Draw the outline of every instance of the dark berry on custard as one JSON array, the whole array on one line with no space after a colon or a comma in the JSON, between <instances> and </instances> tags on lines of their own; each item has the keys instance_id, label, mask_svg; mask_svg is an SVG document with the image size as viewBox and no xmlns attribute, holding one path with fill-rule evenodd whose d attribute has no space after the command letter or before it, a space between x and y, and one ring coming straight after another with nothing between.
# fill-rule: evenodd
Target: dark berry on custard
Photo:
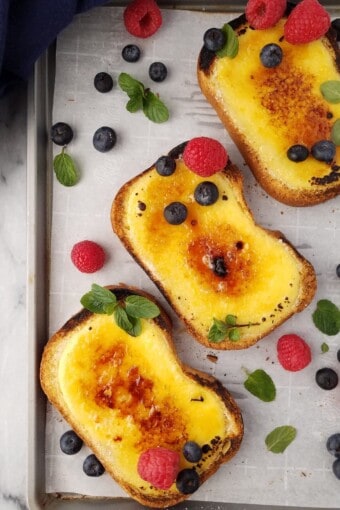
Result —
<instances>
[{"instance_id":1,"label":"dark berry on custard","mask_svg":"<svg viewBox=\"0 0 340 510\"><path fill-rule=\"evenodd\" d=\"M196 186L194 193L194 197L197 203L201 205L206 206L214 204L217 200L219 196L219 192L217 186L212 182L208 181L204 181Z\"/></svg>"},{"instance_id":2,"label":"dark berry on custard","mask_svg":"<svg viewBox=\"0 0 340 510\"><path fill-rule=\"evenodd\" d=\"M192 441L188 441L184 444L183 449L183 454L185 458L188 462L195 463L197 462L201 459L202 455L202 449L196 442Z\"/></svg>"},{"instance_id":3,"label":"dark berry on custard","mask_svg":"<svg viewBox=\"0 0 340 510\"><path fill-rule=\"evenodd\" d=\"M281 47L275 43L271 43L264 46L261 50L260 55L260 59L264 67L269 68L273 68L278 66L281 62L283 57L283 53Z\"/></svg>"},{"instance_id":4,"label":"dark berry on custard","mask_svg":"<svg viewBox=\"0 0 340 510\"><path fill-rule=\"evenodd\" d=\"M173 202L164 208L164 212L163 213L165 218L167 222L173 225L178 225L182 223L186 220L188 212L186 206L180 202Z\"/></svg>"},{"instance_id":5,"label":"dark berry on custard","mask_svg":"<svg viewBox=\"0 0 340 510\"><path fill-rule=\"evenodd\" d=\"M179 491L184 494L191 494L199 488L200 484L200 479L198 473L193 469L188 468L180 471L177 476L176 482L176 486Z\"/></svg>"},{"instance_id":6,"label":"dark berry on custard","mask_svg":"<svg viewBox=\"0 0 340 510\"><path fill-rule=\"evenodd\" d=\"M221 29L215 28L209 28L205 33L203 37L204 45L208 50L216 52L223 48L226 42L226 37L224 33Z\"/></svg>"},{"instance_id":7,"label":"dark berry on custard","mask_svg":"<svg viewBox=\"0 0 340 510\"><path fill-rule=\"evenodd\" d=\"M331 141L327 140L322 140L317 142L312 146L311 151L312 156L319 161L330 163L333 161L336 153L336 148L335 144Z\"/></svg>"},{"instance_id":8,"label":"dark berry on custard","mask_svg":"<svg viewBox=\"0 0 340 510\"><path fill-rule=\"evenodd\" d=\"M156 171L162 176L169 176L173 174L176 168L176 160L169 156L162 156L156 161L155 165Z\"/></svg>"},{"instance_id":9,"label":"dark berry on custard","mask_svg":"<svg viewBox=\"0 0 340 510\"><path fill-rule=\"evenodd\" d=\"M306 146L299 144L297 144L292 146L288 149L287 154L288 159L289 159L294 162L300 162L304 161L308 158L309 154L309 150Z\"/></svg>"}]
</instances>

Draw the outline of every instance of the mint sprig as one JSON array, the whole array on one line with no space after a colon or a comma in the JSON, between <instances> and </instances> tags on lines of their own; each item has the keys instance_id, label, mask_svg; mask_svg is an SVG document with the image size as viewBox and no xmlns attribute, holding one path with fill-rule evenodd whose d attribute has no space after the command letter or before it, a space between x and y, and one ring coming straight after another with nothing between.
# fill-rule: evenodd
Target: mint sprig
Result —
<instances>
[{"instance_id":1,"label":"mint sprig","mask_svg":"<svg viewBox=\"0 0 340 510\"><path fill-rule=\"evenodd\" d=\"M248 376L244 383L245 388L252 394L261 400L265 402L270 402L274 400L276 396L276 388L274 383L271 377L262 369L257 369L251 373L247 372Z\"/></svg>"},{"instance_id":2,"label":"mint sprig","mask_svg":"<svg viewBox=\"0 0 340 510\"><path fill-rule=\"evenodd\" d=\"M312 317L315 326L323 333L330 336L337 335L340 331L340 309L333 303L330 300L324 299L317 301L317 309L313 312Z\"/></svg>"},{"instance_id":3,"label":"mint sprig","mask_svg":"<svg viewBox=\"0 0 340 510\"><path fill-rule=\"evenodd\" d=\"M228 314L224 320L213 318L213 323L209 330L208 336L208 340L213 343L219 343L227 339L231 341L236 342L241 338L241 333L239 328L251 327L252 326L259 325L259 323L238 324L236 315Z\"/></svg>"},{"instance_id":4,"label":"mint sprig","mask_svg":"<svg viewBox=\"0 0 340 510\"><path fill-rule=\"evenodd\" d=\"M165 104L160 100L158 96L149 89L144 87L143 83L126 73L121 73L118 78L118 84L123 91L127 93L129 100L126 105L127 110L132 113L142 110L147 118L156 123L162 123L168 120L169 116L169 111Z\"/></svg>"},{"instance_id":5,"label":"mint sprig","mask_svg":"<svg viewBox=\"0 0 340 510\"><path fill-rule=\"evenodd\" d=\"M94 313L112 315L112 313L116 324L130 335L135 337L140 335L142 331L142 324L141 319L151 319L157 317L160 313L158 306L150 300L142 296L136 295L130 295L121 301L118 301L114 293L108 289L92 283L91 291L82 296L80 301L83 307Z\"/></svg>"},{"instance_id":6,"label":"mint sprig","mask_svg":"<svg viewBox=\"0 0 340 510\"><path fill-rule=\"evenodd\" d=\"M239 49L239 41L237 35L233 29L230 24L223 24L222 31L226 37L226 41L224 45L220 50L216 51L216 55L221 58L224 57L235 58L238 53Z\"/></svg>"},{"instance_id":7,"label":"mint sprig","mask_svg":"<svg viewBox=\"0 0 340 510\"><path fill-rule=\"evenodd\" d=\"M285 426L280 426L276 428L266 436L265 441L268 450L274 453L283 453L286 449L296 437L297 431L295 427L288 425L283 425Z\"/></svg>"},{"instance_id":8,"label":"mint sprig","mask_svg":"<svg viewBox=\"0 0 340 510\"><path fill-rule=\"evenodd\" d=\"M53 166L56 176L57 180L63 185L69 187L74 185L78 182L79 178L78 171L75 164L73 160L65 151L65 147L63 147L61 153L55 156L53 162Z\"/></svg>"},{"instance_id":9,"label":"mint sprig","mask_svg":"<svg viewBox=\"0 0 340 510\"><path fill-rule=\"evenodd\" d=\"M327 102L334 104L340 103L340 80L330 80L323 82L320 86L320 90L322 95Z\"/></svg>"}]
</instances>

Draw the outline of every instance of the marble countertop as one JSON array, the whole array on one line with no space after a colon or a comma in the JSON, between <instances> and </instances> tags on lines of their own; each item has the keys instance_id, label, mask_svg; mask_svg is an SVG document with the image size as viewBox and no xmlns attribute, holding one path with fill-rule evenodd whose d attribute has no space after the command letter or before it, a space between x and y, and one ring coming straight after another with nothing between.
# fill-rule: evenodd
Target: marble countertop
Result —
<instances>
[{"instance_id":1,"label":"marble countertop","mask_svg":"<svg viewBox=\"0 0 340 510\"><path fill-rule=\"evenodd\" d=\"M1 461L0 478L0 510L26 509L25 495L26 475L27 415L27 357L28 341L26 331L26 163L26 103L27 93L26 86L21 86L0 100L0 214L1 218L0 227L0 315L2 324L0 338L0 406L1 410L0 429L0 457Z\"/></svg>"}]
</instances>

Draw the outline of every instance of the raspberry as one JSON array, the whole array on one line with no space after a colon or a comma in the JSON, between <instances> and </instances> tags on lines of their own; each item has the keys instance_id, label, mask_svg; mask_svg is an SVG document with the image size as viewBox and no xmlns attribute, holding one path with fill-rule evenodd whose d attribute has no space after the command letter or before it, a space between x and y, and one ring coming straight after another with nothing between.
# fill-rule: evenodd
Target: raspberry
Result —
<instances>
[{"instance_id":1,"label":"raspberry","mask_svg":"<svg viewBox=\"0 0 340 510\"><path fill-rule=\"evenodd\" d=\"M105 253L102 247L96 243L92 241L88 240L84 240L75 244L72 249L71 254L71 260L78 270L84 273L92 273L97 271L103 267L105 260Z\"/></svg>"},{"instance_id":2,"label":"raspberry","mask_svg":"<svg viewBox=\"0 0 340 510\"><path fill-rule=\"evenodd\" d=\"M287 4L287 0L249 0L246 6L245 10L246 18L249 23L253 28L258 29L266 29L274 26L281 18L284 14Z\"/></svg>"},{"instance_id":3,"label":"raspberry","mask_svg":"<svg viewBox=\"0 0 340 510\"><path fill-rule=\"evenodd\" d=\"M284 34L286 41L292 44L298 44L307 43L318 39L324 35L327 32L331 25L331 20L329 15L322 5L316 0L303 0L291 12L284 27Z\"/></svg>"},{"instance_id":4,"label":"raspberry","mask_svg":"<svg viewBox=\"0 0 340 510\"><path fill-rule=\"evenodd\" d=\"M226 166L228 159L228 155L221 143L214 139L206 137L198 137L190 140L185 147L183 154L183 160L188 168L202 177L208 177L221 170Z\"/></svg>"},{"instance_id":5,"label":"raspberry","mask_svg":"<svg viewBox=\"0 0 340 510\"><path fill-rule=\"evenodd\" d=\"M175 480L179 470L179 465L180 457L179 453L163 447L158 447L156 448L151 448L145 451L140 455L137 467L138 473L142 479L150 483L155 487L159 489L169 489Z\"/></svg>"},{"instance_id":6,"label":"raspberry","mask_svg":"<svg viewBox=\"0 0 340 510\"><path fill-rule=\"evenodd\" d=\"M283 336L278 340L277 347L278 359L283 368L289 371L298 371L306 367L311 361L311 350L308 344L302 338L295 334L288 334Z\"/></svg>"},{"instance_id":7,"label":"raspberry","mask_svg":"<svg viewBox=\"0 0 340 510\"><path fill-rule=\"evenodd\" d=\"M126 30L131 34L137 37L146 38L154 34L159 29L162 24L162 14L155 0L134 0L124 9L124 22Z\"/></svg>"}]
</instances>

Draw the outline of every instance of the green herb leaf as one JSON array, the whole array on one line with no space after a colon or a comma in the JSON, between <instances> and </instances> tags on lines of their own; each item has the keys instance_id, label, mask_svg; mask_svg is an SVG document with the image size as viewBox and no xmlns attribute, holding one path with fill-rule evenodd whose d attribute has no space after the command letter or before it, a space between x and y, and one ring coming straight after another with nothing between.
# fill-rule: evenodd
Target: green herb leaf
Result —
<instances>
[{"instance_id":1,"label":"green herb leaf","mask_svg":"<svg viewBox=\"0 0 340 510\"><path fill-rule=\"evenodd\" d=\"M340 146L340 119L337 119L333 125L332 127L331 134L331 138L334 143L336 146Z\"/></svg>"},{"instance_id":2,"label":"green herb leaf","mask_svg":"<svg viewBox=\"0 0 340 510\"><path fill-rule=\"evenodd\" d=\"M227 325L234 326L236 325L237 317L234 315L229 314L228 316L227 314L225 321Z\"/></svg>"},{"instance_id":3,"label":"green herb leaf","mask_svg":"<svg viewBox=\"0 0 340 510\"><path fill-rule=\"evenodd\" d=\"M144 85L140 82L126 73L121 73L118 78L118 83L121 89L131 98L139 97L143 97L144 95Z\"/></svg>"},{"instance_id":4,"label":"green herb leaf","mask_svg":"<svg viewBox=\"0 0 340 510\"><path fill-rule=\"evenodd\" d=\"M75 185L78 181L79 178L77 169L72 159L69 155L65 153L64 147L59 155L56 155L53 161L53 167L58 181L65 186L69 187Z\"/></svg>"},{"instance_id":5,"label":"green herb leaf","mask_svg":"<svg viewBox=\"0 0 340 510\"><path fill-rule=\"evenodd\" d=\"M329 351L329 347L327 343L323 342L321 345L321 349L322 353L325 353Z\"/></svg>"},{"instance_id":6,"label":"green herb leaf","mask_svg":"<svg viewBox=\"0 0 340 510\"><path fill-rule=\"evenodd\" d=\"M162 123L168 120L169 116L169 112L167 108L163 102L152 92L148 91L143 101L143 111L147 118L156 123Z\"/></svg>"},{"instance_id":7,"label":"green herb leaf","mask_svg":"<svg viewBox=\"0 0 340 510\"><path fill-rule=\"evenodd\" d=\"M143 99L142 95L135 95L137 96L132 96L126 105L126 109L131 113L134 113L139 110L143 108Z\"/></svg>"},{"instance_id":8,"label":"green herb leaf","mask_svg":"<svg viewBox=\"0 0 340 510\"><path fill-rule=\"evenodd\" d=\"M251 393L262 401L269 402L274 400L276 396L276 389L273 381L269 375L262 369L258 369L248 375L248 377L244 383L245 388Z\"/></svg>"},{"instance_id":9,"label":"green herb leaf","mask_svg":"<svg viewBox=\"0 0 340 510\"><path fill-rule=\"evenodd\" d=\"M114 312L113 311L115 321L118 326L125 331L130 334L130 333L133 329L133 325L128 316L124 308L120 305L119 305L115 307Z\"/></svg>"},{"instance_id":10,"label":"green herb leaf","mask_svg":"<svg viewBox=\"0 0 340 510\"><path fill-rule=\"evenodd\" d=\"M219 58L224 57L234 58L238 54L239 48L239 41L237 36L235 32L229 24L224 24L222 30L226 37L226 42L224 46L220 50L215 53Z\"/></svg>"},{"instance_id":11,"label":"green herb leaf","mask_svg":"<svg viewBox=\"0 0 340 510\"><path fill-rule=\"evenodd\" d=\"M94 283L91 287L91 291L82 296L80 301L83 307L94 313L111 315L113 312L117 304L117 300L114 294L109 290Z\"/></svg>"},{"instance_id":12,"label":"green herb leaf","mask_svg":"<svg viewBox=\"0 0 340 510\"><path fill-rule=\"evenodd\" d=\"M266 436L265 441L268 450L274 453L283 453L290 443L295 439L297 432L295 427L289 425L285 425L276 428Z\"/></svg>"},{"instance_id":13,"label":"green herb leaf","mask_svg":"<svg viewBox=\"0 0 340 510\"><path fill-rule=\"evenodd\" d=\"M328 299L318 300L316 310L313 312L312 317L314 323L317 328L323 333L330 336L338 334L340 330L340 311L338 307Z\"/></svg>"},{"instance_id":14,"label":"green herb leaf","mask_svg":"<svg viewBox=\"0 0 340 510\"><path fill-rule=\"evenodd\" d=\"M144 297L136 295L131 295L126 298L125 303L125 309L128 315L135 318L154 318L156 317L161 313L157 305L148 299Z\"/></svg>"},{"instance_id":15,"label":"green herb leaf","mask_svg":"<svg viewBox=\"0 0 340 510\"><path fill-rule=\"evenodd\" d=\"M235 328L233 328L229 330L228 335L229 340L234 341L238 341L240 338L240 333L239 329Z\"/></svg>"},{"instance_id":16,"label":"green herb leaf","mask_svg":"<svg viewBox=\"0 0 340 510\"><path fill-rule=\"evenodd\" d=\"M128 315L128 319L132 326L132 328L128 331L127 331L130 335L135 337L140 335L142 331L142 323L140 318L138 318Z\"/></svg>"},{"instance_id":17,"label":"green herb leaf","mask_svg":"<svg viewBox=\"0 0 340 510\"><path fill-rule=\"evenodd\" d=\"M209 341L213 343L219 343L225 339L227 334L228 328L228 327L225 322L222 321L217 319L213 318L213 323L209 330L208 337Z\"/></svg>"},{"instance_id":18,"label":"green herb leaf","mask_svg":"<svg viewBox=\"0 0 340 510\"><path fill-rule=\"evenodd\" d=\"M324 99L330 103L331 103L335 104L340 102L340 80L328 80L330 81L323 82L320 87L321 94L323 95Z\"/></svg>"}]
</instances>

